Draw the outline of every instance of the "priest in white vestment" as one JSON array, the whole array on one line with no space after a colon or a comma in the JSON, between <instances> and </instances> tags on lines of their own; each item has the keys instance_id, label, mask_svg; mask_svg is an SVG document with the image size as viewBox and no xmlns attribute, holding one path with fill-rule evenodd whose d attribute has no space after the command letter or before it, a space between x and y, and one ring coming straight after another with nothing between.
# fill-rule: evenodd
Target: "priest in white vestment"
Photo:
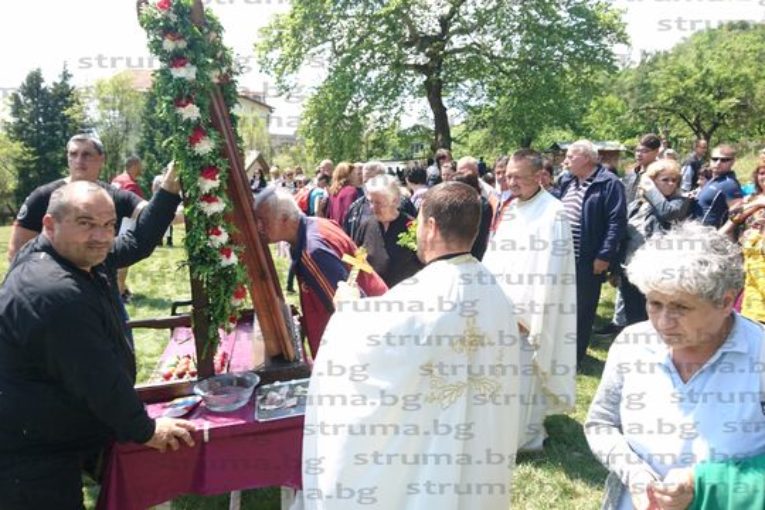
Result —
<instances>
[{"instance_id":1,"label":"priest in white vestment","mask_svg":"<svg viewBox=\"0 0 765 510\"><path fill-rule=\"evenodd\" d=\"M537 450L542 448L546 434L543 423L546 416L565 412L573 408L575 403L576 343L576 289L575 258L571 231L564 212L564 205L540 186L539 177L543 167L543 159L539 153L527 149L518 151L510 157L505 174L513 198L502 207L495 232L483 261L506 292L514 306L514 312L524 339L521 349L522 374L521 378L520 449Z\"/></svg>"},{"instance_id":2,"label":"priest in white vestment","mask_svg":"<svg viewBox=\"0 0 765 510\"><path fill-rule=\"evenodd\" d=\"M480 219L480 202L475 190L461 183L448 182L430 189L424 197L418 220L418 254L427 267L379 297L340 302L328 325L311 375L303 443L303 490L295 507L318 509L459 510L464 509L507 510L510 504L511 482L518 437L519 337L511 303L485 267L469 254Z\"/></svg>"}]
</instances>

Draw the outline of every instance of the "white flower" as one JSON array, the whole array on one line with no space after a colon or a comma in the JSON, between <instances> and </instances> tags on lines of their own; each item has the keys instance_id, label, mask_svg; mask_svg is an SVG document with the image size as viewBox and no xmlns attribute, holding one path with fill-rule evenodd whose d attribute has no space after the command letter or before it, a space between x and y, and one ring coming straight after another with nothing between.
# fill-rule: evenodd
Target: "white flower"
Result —
<instances>
[{"instance_id":1,"label":"white flower","mask_svg":"<svg viewBox=\"0 0 765 510\"><path fill-rule=\"evenodd\" d=\"M181 38L175 39L169 37L165 37L162 44L164 51L171 52L177 49L184 49L187 47L187 43L185 39Z\"/></svg>"},{"instance_id":2,"label":"white flower","mask_svg":"<svg viewBox=\"0 0 765 510\"><path fill-rule=\"evenodd\" d=\"M218 248L226 244L229 240L229 236L227 232L222 227L218 227L219 233L208 234L208 245L213 248Z\"/></svg>"},{"instance_id":3,"label":"white flower","mask_svg":"<svg viewBox=\"0 0 765 510\"><path fill-rule=\"evenodd\" d=\"M223 212L225 208L225 203L217 197L205 195L206 199L200 200L199 206L206 215L211 216L217 213Z\"/></svg>"},{"instance_id":4,"label":"white flower","mask_svg":"<svg viewBox=\"0 0 765 510\"><path fill-rule=\"evenodd\" d=\"M194 104L190 104L183 107L176 107L176 111L180 117L181 116L183 120L196 120L200 118L200 111L198 107Z\"/></svg>"},{"instance_id":5,"label":"white flower","mask_svg":"<svg viewBox=\"0 0 765 510\"><path fill-rule=\"evenodd\" d=\"M193 147L193 151L198 155L203 156L211 152L214 148L214 144L209 137L204 137L197 143Z\"/></svg>"},{"instance_id":6,"label":"white flower","mask_svg":"<svg viewBox=\"0 0 765 510\"><path fill-rule=\"evenodd\" d=\"M171 73L174 78L183 79L190 81L194 81L196 78L196 73L197 67L190 64L186 64L185 66L179 67L171 67L170 70Z\"/></svg>"},{"instance_id":7,"label":"white flower","mask_svg":"<svg viewBox=\"0 0 765 510\"><path fill-rule=\"evenodd\" d=\"M213 83L219 84L223 75L223 73L219 70L214 70L209 73L210 79L211 79Z\"/></svg>"},{"instance_id":8,"label":"white flower","mask_svg":"<svg viewBox=\"0 0 765 510\"><path fill-rule=\"evenodd\" d=\"M238 259L234 251L230 249L222 249L220 253L221 265L223 267L227 267L238 263Z\"/></svg>"},{"instance_id":9,"label":"white flower","mask_svg":"<svg viewBox=\"0 0 765 510\"><path fill-rule=\"evenodd\" d=\"M207 179L200 177L198 180L198 185L202 193L207 193L210 191L218 188L220 184L220 180L217 178L213 180Z\"/></svg>"}]
</instances>

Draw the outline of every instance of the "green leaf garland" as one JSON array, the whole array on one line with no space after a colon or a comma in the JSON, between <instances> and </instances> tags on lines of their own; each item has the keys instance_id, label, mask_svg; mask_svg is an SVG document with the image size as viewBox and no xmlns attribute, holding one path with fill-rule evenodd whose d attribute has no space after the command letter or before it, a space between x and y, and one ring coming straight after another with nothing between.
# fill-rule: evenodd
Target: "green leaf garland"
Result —
<instances>
[{"instance_id":1,"label":"green leaf garland","mask_svg":"<svg viewBox=\"0 0 765 510\"><path fill-rule=\"evenodd\" d=\"M231 212L231 204L225 191L229 168L227 160L221 155L222 135L213 126L210 115L211 92L216 85L220 87L230 114L238 102L232 53L222 44L222 26L215 16L206 11L204 27L198 27L191 22L192 0L159 0L144 4L140 14L141 25L147 31L150 51L161 59L162 67L154 74L160 100L157 115L171 126L173 134L170 141L186 201L185 213L189 226L185 240L192 275L202 281L209 299L207 310L209 325L208 348L214 349L219 341L219 329L230 331L236 321L238 310L245 302L247 273L238 262L244 248L233 243L231 235L236 229L225 217ZM236 126L235 116L231 113L232 125Z\"/></svg>"}]
</instances>

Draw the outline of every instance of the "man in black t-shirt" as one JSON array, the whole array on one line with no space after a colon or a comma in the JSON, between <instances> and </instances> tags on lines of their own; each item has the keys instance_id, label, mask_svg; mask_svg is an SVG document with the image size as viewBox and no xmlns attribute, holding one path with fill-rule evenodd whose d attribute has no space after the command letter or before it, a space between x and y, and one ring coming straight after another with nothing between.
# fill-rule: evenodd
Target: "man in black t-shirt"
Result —
<instances>
[{"instance_id":1,"label":"man in black t-shirt","mask_svg":"<svg viewBox=\"0 0 765 510\"><path fill-rule=\"evenodd\" d=\"M43 185L35 189L25 200L19 211L13 226L9 243L8 258L10 262L19 249L42 231L42 219L47 209L51 194L56 190L70 181L84 180L99 183L110 195L114 202L117 214L118 227L123 218L135 219L147 202L129 192L113 188L108 184L97 180L103 166L105 159L103 147L99 139L91 134L77 134L71 138L67 144L67 154L69 177Z\"/></svg>"}]
</instances>

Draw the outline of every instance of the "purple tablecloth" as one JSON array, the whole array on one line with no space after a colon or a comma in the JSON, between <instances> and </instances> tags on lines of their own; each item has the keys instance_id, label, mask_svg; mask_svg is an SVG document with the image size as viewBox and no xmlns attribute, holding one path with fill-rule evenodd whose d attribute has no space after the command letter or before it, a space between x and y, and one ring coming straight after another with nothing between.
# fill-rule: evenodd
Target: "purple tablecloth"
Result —
<instances>
[{"instance_id":1,"label":"purple tablecloth","mask_svg":"<svg viewBox=\"0 0 765 510\"><path fill-rule=\"evenodd\" d=\"M201 404L188 418L196 424L197 430L194 434L196 445L193 449L183 445L178 451L165 453L137 444L115 444L107 457L97 510L141 510L187 493L210 495L251 488L274 486L287 486L300 489L303 417L298 417L266 422L254 422L254 404L252 400L248 405L234 412L222 414L211 413ZM252 363L252 343L238 340L235 345L227 339L223 339L223 348L231 353L231 371L246 369L244 362ZM171 340L162 358L167 359L183 353L186 348L193 348L193 342L182 343L182 349ZM155 417L161 415L164 404L159 403L146 406L150 416ZM183 338L186 334L178 327L173 338Z\"/></svg>"}]
</instances>

